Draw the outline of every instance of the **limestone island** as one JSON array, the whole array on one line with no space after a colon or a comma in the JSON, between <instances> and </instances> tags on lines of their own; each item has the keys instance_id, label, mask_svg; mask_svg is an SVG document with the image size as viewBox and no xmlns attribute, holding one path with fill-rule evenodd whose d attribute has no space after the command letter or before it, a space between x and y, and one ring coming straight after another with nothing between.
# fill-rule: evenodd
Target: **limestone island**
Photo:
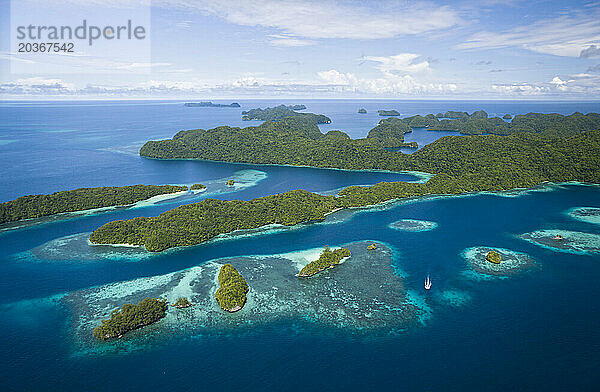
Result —
<instances>
[{"instance_id":1,"label":"limestone island","mask_svg":"<svg viewBox=\"0 0 600 392\"><path fill-rule=\"evenodd\" d=\"M177 301L173 304L170 305L178 309L181 309L193 306L193 304L185 297L179 297Z\"/></svg>"},{"instance_id":2,"label":"limestone island","mask_svg":"<svg viewBox=\"0 0 600 392\"><path fill-rule=\"evenodd\" d=\"M190 190L202 190L206 189L206 186L202 184L196 183L198 184L193 184L190 188Z\"/></svg>"},{"instance_id":3,"label":"limestone island","mask_svg":"<svg viewBox=\"0 0 600 392\"><path fill-rule=\"evenodd\" d=\"M111 313L111 318L102 321L100 326L96 327L93 331L93 336L101 340L107 340L115 338L120 338L126 333L145 326L152 324L156 322L165 316L167 308L166 301L153 298L145 298L136 305L127 303L120 310L116 310Z\"/></svg>"},{"instance_id":4,"label":"limestone island","mask_svg":"<svg viewBox=\"0 0 600 392\"><path fill-rule=\"evenodd\" d=\"M487 261L496 264L500 264L501 260L501 255L497 252L493 250L487 253L486 258Z\"/></svg>"},{"instance_id":5,"label":"limestone island","mask_svg":"<svg viewBox=\"0 0 600 392\"><path fill-rule=\"evenodd\" d=\"M367 110L363 108L359 108L361 109L358 109L358 113L361 114L366 114L367 112Z\"/></svg>"},{"instance_id":6,"label":"limestone island","mask_svg":"<svg viewBox=\"0 0 600 392\"><path fill-rule=\"evenodd\" d=\"M246 302L246 295L249 290L246 280L243 277L231 264L224 264L219 271L218 279L220 287L215 293L215 297L221 309L233 313L242 309Z\"/></svg>"},{"instance_id":7,"label":"limestone island","mask_svg":"<svg viewBox=\"0 0 600 392\"><path fill-rule=\"evenodd\" d=\"M367 250L376 250L377 248L376 244L374 243L373 243L367 247Z\"/></svg>"},{"instance_id":8,"label":"limestone island","mask_svg":"<svg viewBox=\"0 0 600 392\"><path fill-rule=\"evenodd\" d=\"M531 269L537 266L535 262L529 255L503 248L493 248L480 246L482 247L474 247L466 249L462 252L462 256L474 272L488 276L507 277L515 275L523 271Z\"/></svg>"},{"instance_id":9,"label":"limestone island","mask_svg":"<svg viewBox=\"0 0 600 392\"><path fill-rule=\"evenodd\" d=\"M156 196L181 192L189 190L187 186L160 185L129 185L131 186L111 187L81 188L44 195L27 195L11 201L0 203L0 224L26 219L43 217L61 213L81 211L98 208L122 206L130 205Z\"/></svg>"},{"instance_id":10,"label":"limestone island","mask_svg":"<svg viewBox=\"0 0 600 392\"><path fill-rule=\"evenodd\" d=\"M309 263L302 269L298 275L299 278L309 277L314 275L327 269L332 268L339 263L343 259L351 256L351 252L345 248L341 248L331 251L329 247L326 246L318 259Z\"/></svg>"},{"instance_id":11,"label":"limestone island","mask_svg":"<svg viewBox=\"0 0 600 392\"><path fill-rule=\"evenodd\" d=\"M310 113L300 113L295 110L305 109L305 105L292 105L288 106L284 105L273 107L268 107L264 109L258 108L242 112L242 120L247 121L251 120L272 121L280 121L287 117L300 117L307 118L319 124L326 124L331 123L331 119L327 116Z\"/></svg>"},{"instance_id":12,"label":"limestone island","mask_svg":"<svg viewBox=\"0 0 600 392\"><path fill-rule=\"evenodd\" d=\"M370 206L397 199L435 195L452 195L485 191L504 191L517 188L530 188L548 182L576 181L600 184L597 158L600 154L600 115L575 113L570 115L532 113L516 116L510 124L499 118L485 118L485 112L480 111L471 113L468 119L450 121L448 129L461 128L461 133L474 134L484 131L495 135L445 136L411 154L386 150L386 143L402 143L404 134L414 122L427 122L444 128L447 120L440 121L433 115L409 119L387 118L384 126L373 128L365 139L352 139L341 131L321 132L314 118L304 115L287 117L279 121L266 121L261 125L243 128L223 126L207 130L198 129L178 132L172 139L147 142L140 150L140 156L163 159L201 159L252 164L271 164L365 170L418 171L434 174L427 182L383 182L370 186L350 186L333 195L322 195L302 190L295 190L245 201L239 200L225 201L210 199L178 207L154 217L140 217L106 223L91 234L89 240L95 244L127 244L145 246L146 250L155 252L178 246L196 245L222 234L274 224L287 226L324 220L326 214L334 210Z\"/></svg>"},{"instance_id":13,"label":"limestone island","mask_svg":"<svg viewBox=\"0 0 600 392\"><path fill-rule=\"evenodd\" d=\"M394 110L378 110L379 117L380 116L400 116L400 114L398 111Z\"/></svg>"},{"instance_id":14,"label":"limestone island","mask_svg":"<svg viewBox=\"0 0 600 392\"><path fill-rule=\"evenodd\" d=\"M237 108L241 107L238 102L237 104L236 102L229 104L215 104L210 101L201 101L203 102L189 103L185 103L184 106L189 107L209 107L226 108L224 107L233 108Z\"/></svg>"},{"instance_id":15,"label":"limestone island","mask_svg":"<svg viewBox=\"0 0 600 392\"><path fill-rule=\"evenodd\" d=\"M231 179L227 181L226 184L226 185L231 187L232 186L236 183L235 182L233 179Z\"/></svg>"}]
</instances>

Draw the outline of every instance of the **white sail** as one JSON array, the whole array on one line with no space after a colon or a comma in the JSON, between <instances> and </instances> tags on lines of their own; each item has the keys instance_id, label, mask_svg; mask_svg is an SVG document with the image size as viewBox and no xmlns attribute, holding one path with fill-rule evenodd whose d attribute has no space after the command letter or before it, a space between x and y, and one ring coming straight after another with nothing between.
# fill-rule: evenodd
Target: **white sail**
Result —
<instances>
[{"instance_id":1,"label":"white sail","mask_svg":"<svg viewBox=\"0 0 600 392\"><path fill-rule=\"evenodd\" d=\"M430 275L428 275L425 281L424 286L426 290L429 290L431 287L431 282L429 276Z\"/></svg>"}]
</instances>

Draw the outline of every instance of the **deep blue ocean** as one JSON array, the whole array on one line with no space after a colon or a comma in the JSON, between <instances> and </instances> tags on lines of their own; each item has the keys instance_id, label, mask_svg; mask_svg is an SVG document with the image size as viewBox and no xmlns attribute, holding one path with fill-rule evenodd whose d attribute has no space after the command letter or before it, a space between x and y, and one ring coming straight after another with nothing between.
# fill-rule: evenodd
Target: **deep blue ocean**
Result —
<instances>
[{"instance_id":1,"label":"deep blue ocean","mask_svg":"<svg viewBox=\"0 0 600 392\"><path fill-rule=\"evenodd\" d=\"M531 191L422 199L359 211L334 222L229 239L142 257L117 249L111 257L90 251L89 246L69 239L90 232L106 222L138 216L155 216L178 205L208 197L245 200L295 189L328 192L351 185L368 185L383 181L416 181L420 177L405 173L369 172L196 161L165 161L140 158L137 152L145 141L170 138L179 130L216 127L220 125L245 126L261 123L242 121L240 111L286 103L304 103L310 112L328 115L333 123L320 126L323 132L339 128L354 138L364 137L379 120L377 109L396 109L404 115L483 110L492 116L533 112L553 113L600 112L600 102L470 101L238 100L242 108L187 108L179 101L0 102L0 203L23 196L83 187L140 184L217 184L204 194L131 209L121 209L44 222L0 233L0 391L58 390L63 391L210 390L283 391L324 390L489 391L520 390L599 390L600 342L600 302L595 294L600 273L600 224L575 219L567 212L578 207L600 208L600 187L580 184L550 185ZM173 337L168 344L152 344L139 350L83 355L76 352L72 330L73 310L52 299L96 286L182 271L218 258L288 253L328 245L340 245L363 240L378 241L393 249L392 262L404 278L404 286L419 297L430 316L417 325L390 334L356 334L342 328L301 320L282 319L260 327ZM480 246L506 249L528 255L537 266L501 279L474 273L462 252ZM523 240L518 235L539 230L591 234L581 251L560 251ZM387 226L403 218L435 222L438 226L428 231L398 231ZM416 129L405 138L422 146L450 133ZM239 178L243 186L225 192L216 185L226 178ZM433 282L432 291L424 292L422 280L429 274ZM363 106L368 114L356 113Z\"/></svg>"}]
</instances>

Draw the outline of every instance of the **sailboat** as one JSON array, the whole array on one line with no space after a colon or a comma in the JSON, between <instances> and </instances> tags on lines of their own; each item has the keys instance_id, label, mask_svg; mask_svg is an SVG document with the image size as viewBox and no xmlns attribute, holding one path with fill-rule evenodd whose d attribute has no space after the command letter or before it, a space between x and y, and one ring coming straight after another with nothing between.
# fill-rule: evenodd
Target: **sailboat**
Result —
<instances>
[{"instance_id":1,"label":"sailboat","mask_svg":"<svg viewBox=\"0 0 600 392\"><path fill-rule=\"evenodd\" d=\"M428 275L424 283L424 286L425 290L430 290L432 284L430 279L429 275Z\"/></svg>"}]
</instances>

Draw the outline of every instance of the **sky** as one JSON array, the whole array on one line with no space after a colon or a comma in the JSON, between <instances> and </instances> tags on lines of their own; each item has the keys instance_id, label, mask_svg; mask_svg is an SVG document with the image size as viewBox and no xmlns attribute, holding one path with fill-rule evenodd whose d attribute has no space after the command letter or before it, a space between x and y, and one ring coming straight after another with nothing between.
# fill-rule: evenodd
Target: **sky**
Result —
<instances>
[{"instance_id":1,"label":"sky","mask_svg":"<svg viewBox=\"0 0 600 392\"><path fill-rule=\"evenodd\" d=\"M600 100L600 1L479 0L435 1L227 0L153 0L49 0L0 0L0 98L179 98L200 97L209 99L230 98L386 98L409 99L562 99ZM15 21L25 15L41 24L77 24L82 21L68 11L83 8L89 20L115 17L130 7L136 21L143 20L148 30L146 39L118 49L112 40L91 45L76 42L76 53L44 56L15 53Z\"/></svg>"}]
</instances>

